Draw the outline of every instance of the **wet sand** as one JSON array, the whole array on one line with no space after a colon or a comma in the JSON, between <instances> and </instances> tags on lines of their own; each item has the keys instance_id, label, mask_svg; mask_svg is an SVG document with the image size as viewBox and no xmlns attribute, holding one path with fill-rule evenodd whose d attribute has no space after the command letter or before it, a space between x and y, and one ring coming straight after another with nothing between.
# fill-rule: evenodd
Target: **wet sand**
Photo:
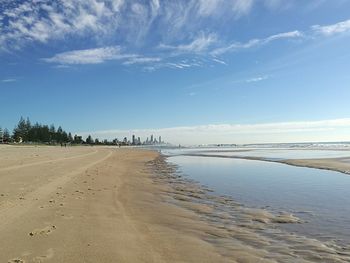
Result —
<instances>
[{"instance_id":1,"label":"wet sand","mask_svg":"<svg viewBox=\"0 0 350 263\"><path fill-rule=\"evenodd\" d=\"M347 174L350 174L350 158L322 158L320 159L293 159L281 161L281 163L297 166L313 168L329 170L336 171Z\"/></svg>"},{"instance_id":2,"label":"wet sand","mask_svg":"<svg viewBox=\"0 0 350 263\"><path fill-rule=\"evenodd\" d=\"M0 146L0 262L175 262L350 262L350 248L337 246L334 242L324 243L315 240L289 234L278 229L279 223L303 223L292 215L282 213L274 215L265 210L249 209L226 197L218 197L211 194L210 190L183 178L176 173L176 167L167 164L165 159L155 152L142 150L95 147L26 147Z\"/></svg>"}]
</instances>

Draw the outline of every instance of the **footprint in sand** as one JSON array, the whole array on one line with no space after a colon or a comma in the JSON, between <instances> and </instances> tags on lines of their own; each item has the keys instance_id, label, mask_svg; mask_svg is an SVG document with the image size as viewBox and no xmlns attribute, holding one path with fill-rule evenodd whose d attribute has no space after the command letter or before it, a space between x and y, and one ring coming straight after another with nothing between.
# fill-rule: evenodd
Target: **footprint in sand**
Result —
<instances>
[{"instance_id":1,"label":"footprint in sand","mask_svg":"<svg viewBox=\"0 0 350 263\"><path fill-rule=\"evenodd\" d=\"M52 233L53 231L57 229L55 225L51 225L53 226L48 226L42 229L38 229L34 230L33 231L29 233L29 236L33 237L39 235L48 235Z\"/></svg>"},{"instance_id":2,"label":"footprint in sand","mask_svg":"<svg viewBox=\"0 0 350 263\"><path fill-rule=\"evenodd\" d=\"M25 261L21 259L11 259L13 260L9 260L8 263L25 263Z\"/></svg>"},{"instance_id":3,"label":"footprint in sand","mask_svg":"<svg viewBox=\"0 0 350 263\"><path fill-rule=\"evenodd\" d=\"M33 257L33 262L36 263L40 263L52 258L53 258L54 254L54 251L51 247L49 250L48 248L46 255L41 255L34 258Z\"/></svg>"}]
</instances>

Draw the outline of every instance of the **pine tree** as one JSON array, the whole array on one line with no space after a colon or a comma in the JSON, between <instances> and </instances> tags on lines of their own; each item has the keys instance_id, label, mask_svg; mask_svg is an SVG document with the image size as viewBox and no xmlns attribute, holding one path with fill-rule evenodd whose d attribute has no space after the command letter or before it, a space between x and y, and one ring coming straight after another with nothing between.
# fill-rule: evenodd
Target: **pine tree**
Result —
<instances>
[{"instance_id":1,"label":"pine tree","mask_svg":"<svg viewBox=\"0 0 350 263\"><path fill-rule=\"evenodd\" d=\"M30 135L31 125L31 123L28 117L27 118L25 124L24 134L23 139L23 141L31 141L31 139L29 135Z\"/></svg>"},{"instance_id":2,"label":"pine tree","mask_svg":"<svg viewBox=\"0 0 350 263\"><path fill-rule=\"evenodd\" d=\"M93 140L91 136L92 135L88 135L87 140L86 138L86 143L89 144L93 144Z\"/></svg>"},{"instance_id":3,"label":"pine tree","mask_svg":"<svg viewBox=\"0 0 350 263\"><path fill-rule=\"evenodd\" d=\"M5 142L9 142L11 137L8 129L6 127L3 132L3 141Z\"/></svg>"},{"instance_id":4,"label":"pine tree","mask_svg":"<svg viewBox=\"0 0 350 263\"><path fill-rule=\"evenodd\" d=\"M17 125L14 129L13 134L14 138L16 141L20 141L21 138L23 141L26 135L26 122L23 117L21 117Z\"/></svg>"},{"instance_id":5,"label":"pine tree","mask_svg":"<svg viewBox=\"0 0 350 263\"><path fill-rule=\"evenodd\" d=\"M50 140L53 141L57 141L56 130L54 125L52 123L49 128L50 136Z\"/></svg>"},{"instance_id":6,"label":"pine tree","mask_svg":"<svg viewBox=\"0 0 350 263\"><path fill-rule=\"evenodd\" d=\"M73 138L71 133L69 131L68 138L68 142L73 142Z\"/></svg>"}]
</instances>

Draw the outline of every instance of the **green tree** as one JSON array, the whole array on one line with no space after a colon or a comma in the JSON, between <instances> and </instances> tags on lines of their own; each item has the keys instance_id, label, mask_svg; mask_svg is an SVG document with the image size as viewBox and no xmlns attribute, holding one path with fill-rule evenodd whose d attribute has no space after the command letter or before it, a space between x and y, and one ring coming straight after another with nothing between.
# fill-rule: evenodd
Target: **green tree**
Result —
<instances>
[{"instance_id":1,"label":"green tree","mask_svg":"<svg viewBox=\"0 0 350 263\"><path fill-rule=\"evenodd\" d=\"M21 117L17 125L14 129L13 132L13 136L16 141L19 141L21 139L24 141L25 138L27 134L26 135L27 127L26 122L23 117Z\"/></svg>"},{"instance_id":2,"label":"green tree","mask_svg":"<svg viewBox=\"0 0 350 263\"><path fill-rule=\"evenodd\" d=\"M56 130L54 124L51 124L49 128L50 138L51 141L57 141Z\"/></svg>"},{"instance_id":3,"label":"green tree","mask_svg":"<svg viewBox=\"0 0 350 263\"><path fill-rule=\"evenodd\" d=\"M9 130L6 128L3 130L3 141L5 142L9 142L11 137L10 134Z\"/></svg>"},{"instance_id":4,"label":"green tree","mask_svg":"<svg viewBox=\"0 0 350 263\"><path fill-rule=\"evenodd\" d=\"M86 138L86 143L89 144L93 144L93 140L91 136L92 135L88 135L87 140Z\"/></svg>"},{"instance_id":5,"label":"green tree","mask_svg":"<svg viewBox=\"0 0 350 263\"><path fill-rule=\"evenodd\" d=\"M31 139L29 135L30 135L31 126L32 126L30 121L28 117L27 118L25 124L25 128L23 140L26 141L31 141L32 137Z\"/></svg>"},{"instance_id":6,"label":"green tree","mask_svg":"<svg viewBox=\"0 0 350 263\"><path fill-rule=\"evenodd\" d=\"M71 133L69 131L68 138L68 142L73 142L73 138Z\"/></svg>"},{"instance_id":7,"label":"green tree","mask_svg":"<svg viewBox=\"0 0 350 263\"><path fill-rule=\"evenodd\" d=\"M58 142L61 143L63 142L63 130L61 126L59 126L56 133L56 137Z\"/></svg>"}]
</instances>

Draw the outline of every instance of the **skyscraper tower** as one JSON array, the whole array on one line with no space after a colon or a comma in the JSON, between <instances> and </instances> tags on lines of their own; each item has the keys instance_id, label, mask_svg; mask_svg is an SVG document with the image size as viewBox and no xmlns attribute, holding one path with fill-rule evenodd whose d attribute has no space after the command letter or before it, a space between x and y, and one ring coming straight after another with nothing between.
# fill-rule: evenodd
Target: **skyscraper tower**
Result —
<instances>
[{"instance_id":1,"label":"skyscraper tower","mask_svg":"<svg viewBox=\"0 0 350 263\"><path fill-rule=\"evenodd\" d=\"M151 141L149 142L153 143L153 135L151 135Z\"/></svg>"},{"instance_id":2,"label":"skyscraper tower","mask_svg":"<svg viewBox=\"0 0 350 263\"><path fill-rule=\"evenodd\" d=\"M162 143L161 138L161 136L159 136L159 141L158 141L160 145Z\"/></svg>"},{"instance_id":3,"label":"skyscraper tower","mask_svg":"<svg viewBox=\"0 0 350 263\"><path fill-rule=\"evenodd\" d=\"M132 144L135 145L136 143L135 139L135 135L132 135Z\"/></svg>"}]
</instances>

